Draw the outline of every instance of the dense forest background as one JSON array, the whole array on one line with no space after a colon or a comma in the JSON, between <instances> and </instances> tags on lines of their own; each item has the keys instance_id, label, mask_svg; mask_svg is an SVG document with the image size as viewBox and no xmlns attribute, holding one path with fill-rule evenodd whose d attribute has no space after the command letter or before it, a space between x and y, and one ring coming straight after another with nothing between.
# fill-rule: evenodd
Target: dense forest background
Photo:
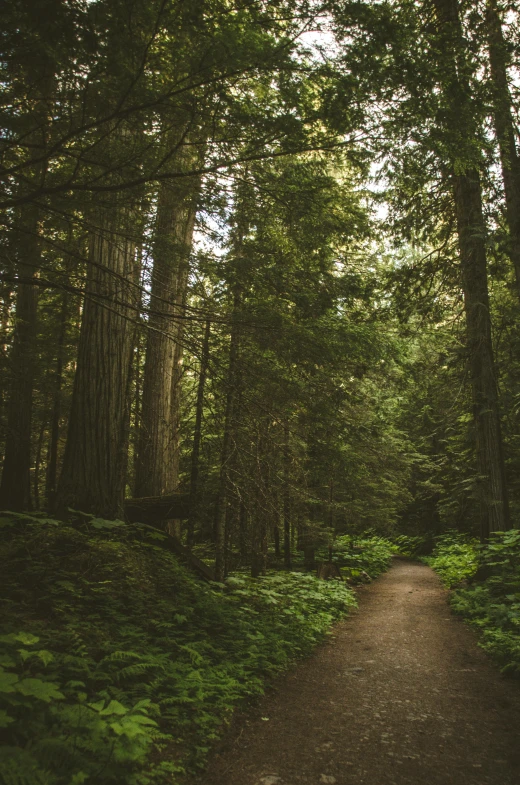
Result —
<instances>
[{"instance_id":1,"label":"dense forest background","mask_svg":"<svg viewBox=\"0 0 520 785\"><path fill-rule=\"evenodd\" d=\"M520 498L519 414L520 174L518 127L519 14L517 4L492 0L390 0L379 2L264 0L43 0L7 5L1 38L2 218L0 229L0 451L3 462L0 509L49 511L61 517L82 512L108 520L125 518L125 500L170 496L166 529L215 562L217 579L239 565L263 572L269 553L289 567L295 551L327 543L335 533L437 533L454 528L482 536L518 525Z\"/></svg>"}]
</instances>

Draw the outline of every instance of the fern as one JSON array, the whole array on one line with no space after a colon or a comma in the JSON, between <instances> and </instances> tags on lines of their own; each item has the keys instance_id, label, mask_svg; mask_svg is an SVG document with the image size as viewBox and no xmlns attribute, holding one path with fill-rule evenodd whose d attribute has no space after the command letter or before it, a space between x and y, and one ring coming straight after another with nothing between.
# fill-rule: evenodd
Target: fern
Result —
<instances>
[{"instance_id":1,"label":"fern","mask_svg":"<svg viewBox=\"0 0 520 785\"><path fill-rule=\"evenodd\" d=\"M238 575L224 588L200 584L181 567L172 555L156 546L144 548L139 526L93 527L85 515L73 525L52 526L36 519L4 528L0 549L6 568L3 589L16 601L9 605L4 637L0 637L0 661L7 691L0 692L0 723L8 752L2 752L0 785L145 785L174 784L175 773L199 765L234 707L246 697L262 693L266 679L312 649L334 620L340 618L355 602L352 592L345 586L294 573L274 574L257 581Z\"/></svg>"},{"instance_id":2,"label":"fern","mask_svg":"<svg viewBox=\"0 0 520 785\"><path fill-rule=\"evenodd\" d=\"M49 772L42 769L32 755L24 749L10 746L0 747L0 785L54 785L57 781L55 777Z\"/></svg>"}]
</instances>

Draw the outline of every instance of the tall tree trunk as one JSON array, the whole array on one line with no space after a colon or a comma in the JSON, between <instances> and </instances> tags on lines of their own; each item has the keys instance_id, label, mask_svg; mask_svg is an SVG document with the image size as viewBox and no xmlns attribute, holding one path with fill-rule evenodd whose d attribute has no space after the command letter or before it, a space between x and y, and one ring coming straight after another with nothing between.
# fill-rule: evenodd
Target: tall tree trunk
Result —
<instances>
[{"instance_id":1,"label":"tall tree trunk","mask_svg":"<svg viewBox=\"0 0 520 785\"><path fill-rule=\"evenodd\" d=\"M274 542L275 556L277 559L281 557L280 542L280 532L279 523L276 519L273 526L273 538Z\"/></svg>"},{"instance_id":2,"label":"tall tree trunk","mask_svg":"<svg viewBox=\"0 0 520 785\"><path fill-rule=\"evenodd\" d=\"M39 480L41 461L41 456L45 432L48 423L44 420L41 423L38 439L36 445L34 465L33 488L34 509L40 509L40 484Z\"/></svg>"},{"instance_id":3,"label":"tall tree trunk","mask_svg":"<svg viewBox=\"0 0 520 785\"><path fill-rule=\"evenodd\" d=\"M486 229L482 207L482 195L477 162L471 164L478 129L470 97L471 93L467 71L465 43L460 23L458 0L434 0L439 20L447 73L444 89L449 106L449 119L448 135L458 140L453 153L452 170L453 195L456 209L462 283L464 294L467 339L476 437L481 538L486 540L491 532L506 530L509 526L508 494L506 485L490 317L485 239ZM459 145L466 145L467 157L462 168L460 160L456 163L455 156L461 155Z\"/></svg>"},{"instance_id":4,"label":"tall tree trunk","mask_svg":"<svg viewBox=\"0 0 520 785\"><path fill-rule=\"evenodd\" d=\"M18 228L15 235L18 260L17 269L20 280L17 287L16 304L16 317L12 347L9 357L11 369L11 382L7 407L6 440L5 452L0 490L0 508L14 510L28 509L30 505L31 432L36 352L37 318L37 287L31 283L40 265L40 246L38 232L38 210L31 205L23 209Z\"/></svg>"},{"instance_id":5,"label":"tall tree trunk","mask_svg":"<svg viewBox=\"0 0 520 785\"><path fill-rule=\"evenodd\" d=\"M257 449L258 461L258 470L257 487L258 499L256 507L256 518L254 523L253 541L254 545L252 563L252 574L254 569L259 574L265 575L267 568L268 536L270 485L270 479L267 431L269 427L266 423L266 428L259 433Z\"/></svg>"},{"instance_id":6,"label":"tall tree trunk","mask_svg":"<svg viewBox=\"0 0 520 785\"><path fill-rule=\"evenodd\" d=\"M289 569L291 568L291 531L290 508L290 446L289 439L290 433L287 421L284 426L283 469L284 482L283 495L283 538L284 566Z\"/></svg>"},{"instance_id":7,"label":"tall tree trunk","mask_svg":"<svg viewBox=\"0 0 520 785\"><path fill-rule=\"evenodd\" d=\"M493 96L493 117L499 148L506 203L506 213L509 232L509 250L515 273L518 295L520 298L520 158L517 151L515 128L512 111L512 101L509 89L507 67L508 63L507 48L503 33L499 9L496 0L488 0L486 8L486 24L487 30L490 68Z\"/></svg>"},{"instance_id":8,"label":"tall tree trunk","mask_svg":"<svg viewBox=\"0 0 520 785\"><path fill-rule=\"evenodd\" d=\"M238 523L238 534L240 558L240 562L241 566L247 563L248 553L247 543L248 537L248 513L243 499L240 500Z\"/></svg>"},{"instance_id":9,"label":"tall tree trunk","mask_svg":"<svg viewBox=\"0 0 520 785\"><path fill-rule=\"evenodd\" d=\"M131 420L131 429L129 450L132 455L132 475L130 479L131 494L135 499L136 495L136 460L138 449L140 426L141 398L141 389L142 371L141 364L143 337L142 332L138 329L136 337L136 344L134 354L134 368L133 375L134 381L133 388Z\"/></svg>"},{"instance_id":10,"label":"tall tree trunk","mask_svg":"<svg viewBox=\"0 0 520 785\"><path fill-rule=\"evenodd\" d=\"M10 345L8 340L11 330L10 326L11 320L11 302L13 295L13 289L10 283L2 282L0 287L0 426L2 430L0 437L3 443L4 439L4 430L6 423L6 413L9 394L9 380L8 375Z\"/></svg>"},{"instance_id":11,"label":"tall tree trunk","mask_svg":"<svg viewBox=\"0 0 520 785\"><path fill-rule=\"evenodd\" d=\"M230 495L230 488L229 465L233 450L233 436L235 416L235 406L237 394L239 346L240 342L240 332L237 320L241 305L241 291L237 289L234 295L228 370L225 417L221 462L219 495L215 531L215 572L216 580L223 580L226 571L225 554L227 509Z\"/></svg>"},{"instance_id":12,"label":"tall tree trunk","mask_svg":"<svg viewBox=\"0 0 520 785\"><path fill-rule=\"evenodd\" d=\"M135 493L138 497L163 495L174 489L177 483L175 425L178 372L182 357L180 342L183 330L182 321L188 276L188 263L191 250L195 218L194 189L182 192L174 190L168 182L160 187L153 256L154 260L143 381L143 389L138 448L136 463Z\"/></svg>"},{"instance_id":13,"label":"tall tree trunk","mask_svg":"<svg viewBox=\"0 0 520 785\"><path fill-rule=\"evenodd\" d=\"M82 319L69 425L62 472L57 492L57 507L60 514L64 515L69 507L107 518L122 517L124 493L130 398L130 377L135 335L135 324L139 303L139 263L136 258L135 212L131 209L117 205L99 218L91 229L86 294Z\"/></svg>"},{"instance_id":14,"label":"tall tree trunk","mask_svg":"<svg viewBox=\"0 0 520 785\"><path fill-rule=\"evenodd\" d=\"M200 462L200 452L202 436L202 424L206 378L208 370L211 323L208 318L205 325L198 383L195 416L195 420L191 458L190 487L190 516L188 520L187 535L187 547L193 546L195 529L197 524L199 503L198 496L198 485Z\"/></svg>"},{"instance_id":15,"label":"tall tree trunk","mask_svg":"<svg viewBox=\"0 0 520 785\"><path fill-rule=\"evenodd\" d=\"M62 301L60 317L60 326L59 330L54 381L53 408L52 406L50 434L49 453L46 480L46 496L48 509L54 509L55 501L57 478L59 432L59 425L61 413L61 393L63 377L63 368L65 357L65 343L68 307L68 294L65 290L62 295Z\"/></svg>"},{"instance_id":16,"label":"tall tree trunk","mask_svg":"<svg viewBox=\"0 0 520 785\"><path fill-rule=\"evenodd\" d=\"M454 176L454 196L456 205L461 267L466 319L466 329L476 435L476 447L482 540L486 540L491 532L502 531L509 528L509 512L503 453L496 378L491 331L485 243L485 227L482 209L481 187L477 171L467 174Z\"/></svg>"},{"instance_id":17,"label":"tall tree trunk","mask_svg":"<svg viewBox=\"0 0 520 785\"><path fill-rule=\"evenodd\" d=\"M183 347L184 322L180 321L177 341L175 345L173 371L171 381L171 402L170 406L171 428L170 438L171 464L171 474L172 490L177 489L179 481L180 459L181 413L183 368L184 345ZM170 534L180 539L182 532L181 519L173 519L168 521L166 527ZM183 302L179 311L185 314L185 302Z\"/></svg>"}]
</instances>

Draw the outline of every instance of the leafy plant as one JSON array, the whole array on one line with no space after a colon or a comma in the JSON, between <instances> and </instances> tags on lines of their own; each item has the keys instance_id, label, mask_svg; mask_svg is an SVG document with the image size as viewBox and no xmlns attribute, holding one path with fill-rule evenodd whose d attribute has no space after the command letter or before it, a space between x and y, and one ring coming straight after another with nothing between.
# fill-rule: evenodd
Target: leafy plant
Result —
<instances>
[{"instance_id":1,"label":"leafy plant","mask_svg":"<svg viewBox=\"0 0 520 785\"><path fill-rule=\"evenodd\" d=\"M520 530L512 530L507 532L494 534L488 543L479 547L475 542L451 535L440 539L432 558L427 560L441 576L447 585L453 585L469 577L469 584L455 590L451 598L451 604L454 610L465 618L481 632L480 645L501 663L503 672L520 675ZM487 576L482 580L476 580L480 575Z\"/></svg>"},{"instance_id":2,"label":"leafy plant","mask_svg":"<svg viewBox=\"0 0 520 785\"><path fill-rule=\"evenodd\" d=\"M392 538L392 542L396 547L401 555L413 558L415 558L426 555L431 551L432 545L432 538L426 535L409 535L401 534Z\"/></svg>"},{"instance_id":3,"label":"leafy plant","mask_svg":"<svg viewBox=\"0 0 520 785\"><path fill-rule=\"evenodd\" d=\"M190 575L154 536L154 530L138 524L102 525L102 521L82 516L73 525L35 516L6 516L13 525L4 527L1 554L5 563L3 613L5 623L0 640L0 723L3 745L0 760L0 785L124 785L173 782L177 772L202 766L212 741L220 735L238 702L262 693L266 680L287 667L293 659L307 654L326 634L331 624L355 605L354 593L342 583L321 581L306 573L274 573L256 581L241 573L230 577L225 585L203 584Z\"/></svg>"},{"instance_id":4,"label":"leafy plant","mask_svg":"<svg viewBox=\"0 0 520 785\"><path fill-rule=\"evenodd\" d=\"M424 561L438 573L446 586L451 587L474 576L477 570L479 562L479 548L477 540L455 532L449 532L435 539L436 544L431 557L425 557Z\"/></svg>"},{"instance_id":5,"label":"leafy plant","mask_svg":"<svg viewBox=\"0 0 520 785\"><path fill-rule=\"evenodd\" d=\"M397 549L390 541L382 537L376 536L360 538L355 538L349 535L344 535L337 538L334 543L333 561L340 567L342 576L348 579L354 584L369 581L388 569L393 554ZM320 555L325 559L325 550Z\"/></svg>"}]
</instances>

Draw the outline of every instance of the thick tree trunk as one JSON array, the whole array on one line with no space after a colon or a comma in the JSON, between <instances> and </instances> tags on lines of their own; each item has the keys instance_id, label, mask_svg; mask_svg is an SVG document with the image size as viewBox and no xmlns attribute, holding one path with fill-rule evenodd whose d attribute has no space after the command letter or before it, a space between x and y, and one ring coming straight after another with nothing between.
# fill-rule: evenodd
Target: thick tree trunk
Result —
<instances>
[{"instance_id":1,"label":"thick tree trunk","mask_svg":"<svg viewBox=\"0 0 520 785\"><path fill-rule=\"evenodd\" d=\"M188 264L194 230L195 208L193 190L181 193L173 189L169 183L163 183L160 188L154 247L154 261L143 382L143 390L136 469L135 492L138 496L161 495L173 490L177 485L175 428L178 367L182 359L179 342L183 331L182 320L188 275Z\"/></svg>"},{"instance_id":2,"label":"thick tree trunk","mask_svg":"<svg viewBox=\"0 0 520 785\"><path fill-rule=\"evenodd\" d=\"M63 466L57 494L57 509L63 516L69 507L107 518L122 517L128 434L128 414L130 403L130 377L139 299L139 263L136 259L135 216L134 211L115 205L112 214L102 216L91 229L87 286L79 343L77 365Z\"/></svg>"},{"instance_id":3,"label":"thick tree trunk","mask_svg":"<svg viewBox=\"0 0 520 785\"><path fill-rule=\"evenodd\" d=\"M493 113L495 129L499 147L500 156L506 203L506 213L509 232L509 250L515 273L518 295L520 298L520 160L516 143L515 124L513 119L511 95L509 89L507 69L508 60L506 43L504 39L500 15L496 0L487 0L486 17L490 67L493 95Z\"/></svg>"},{"instance_id":4,"label":"thick tree trunk","mask_svg":"<svg viewBox=\"0 0 520 785\"><path fill-rule=\"evenodd\" d=\"M486 540L491 532L506 530L509 526L508 494L506 486L496 379L495 373L488 291L486 250L485 244L486 230L482 207L482 197L478 166L479 162L475 157L475 143L479 144L477 122L474 108L471 104L471 92L467 74L466 47L460 23L458 0L435 0L446 76L443 87L449 108L446 130L448 139L453 148L451 161L454 202L456 209L462 283L464 292L466 327L476 438L481 539Z\"/></svg>"},{"instance_id":5,"label":"thick tree trunk","mask_svg":"<svg viewBox=\"0 0 520 785\"><path fill-rule=\"evenodd\" d=\"M38 231L38 216L36 208L30 206L24 209L16 237L16 248L19 261L17 266L18 276L26 282L18 284L16 299L16 317L12 347L9 357L11 380L7 410L6 443L0 491L0 508L14 510L28 509L31 505L30 493L31 439L32 412L36 354L37 312L37 287L28 282L34 278L40 263L40 249Z\"/></svg>"},{"instance_id":6,"label":"thick tree trunk","mask_svg":"<svg viewBox=\"0 0 520 785\"><path fill-rule=\"evenodd\" d=\"M202 438L202 425L204 402L205 386L208 369L211 323L209 318L206 322L202 348L201 361L197 390L194 431L191 458L190 487L190 515L187 530L187 543L189 548L193 545L195 530L197 523L198 501L198 486L201 442Z\"/></svg>"},{"instance_id":7,"label":"thick tree trunk","mask_svg":"<svg viewBox=\"0 0 520 785\"><path fill-rule=\"evenodd\" d=\"M484 541L491 533L509 528L508 500L504 465L496 379L491 332L485 242L485 227L482 209L481 189L478 174L474 172L454 176L454 196L456 205L461 267L464 294L467 340L473 399L481 521L481 536Z\"/></svg>"}]
</instances>

